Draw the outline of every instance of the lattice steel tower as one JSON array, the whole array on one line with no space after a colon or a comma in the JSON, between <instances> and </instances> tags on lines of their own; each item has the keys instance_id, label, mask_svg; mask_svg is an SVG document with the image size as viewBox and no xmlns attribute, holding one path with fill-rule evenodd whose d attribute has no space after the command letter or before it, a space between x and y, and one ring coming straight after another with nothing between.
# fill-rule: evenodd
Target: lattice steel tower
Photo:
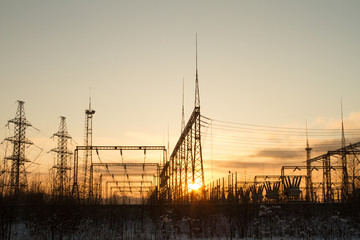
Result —
<instances>
[{"instance_id":1,"label":"lattice steel tower","mask_svg":"<svg viewBox=\"0 0 360 240\"><path fill-rule=\"evenodd\" d=\"M56 170L54 181L54 193L58 196L62 196L69 193L70 184L69 180L70 180L68 172L71 168L70 169L69 156L73 153L67 149L67 144L68 140L72 138L67 131L66 121L66 117L60 116L60 124L59 129L57 133L53 134L53 137L58 137L58 144L57 148L50 150L57 153L57 159L56 164L53 168L57 169Z\"/></svg>"},{"instance_id":2,"label":"lattice steel tower","mask_svg":"<svg viewBox=\"0 0 360 240\"><path fill-rule=\"evenodd\" d=\"M192 164L192 184L196 184L200 186L201 192L201 197L205 199L205 184L203 166L202 150L201 141L201 126L200 103L199 86L198 75L198 66L197 43L197 34L196 37L196 71L195 94L195 110L194 108L195 116L195 121L194 128L195 132L194 147L194 158Z\"/></svg>"},{"instance_id":3,"label":"lattice steel tower","mask_svg":"<svg viewBox=\"0 0 360 240\"><path fill-rule=\"evenodd\" d=\"M91 197L93 192L90 176L89 170L92 163L92 150L85 150L84 153L84 189L83 196L86 197L86 196ZM92 121L95 110L91 110L91 96L89 99L89 109L84 111L86 115L85 122L85 131L84 146L92 146Z\"/></svg>"},{"instance_id":4,"label":"lattice steel tower","mask_svg":"<svg viewBox=\"0 0 360 240\"><path fill-rule=\"evenodd\" d=\"M195 91L195 107L185 127L182 120L182 132L176 144L168 162L164 166L162 171L160 174L160 201L193 202L205 199L205 185L202 154L201 135L201 125L200 102L199 88L197 54L197 37L196 40L196 68Z\"/></svg>"},{"instance_id":5,"label":"lattice steel tower","mask_svg":"<svg viewBox=\"0 0 360 240\"><path fill-rule=\"evenodd\" d=\"M24 102L18 100L18 106L15 118L7 122L14 124L14 136L4 139L13 143L13 152L11 156L4 158L11 161L12 161L11 166L10 177L9 190L11 195L16 196L20 192L26 191L28 186L25 167L25 162L29 162L25 155L25 148L27 144L32 144L32 142L26 138L26 127L32 126L26 119L24 109Z\"/></svg>"}]
</instances>

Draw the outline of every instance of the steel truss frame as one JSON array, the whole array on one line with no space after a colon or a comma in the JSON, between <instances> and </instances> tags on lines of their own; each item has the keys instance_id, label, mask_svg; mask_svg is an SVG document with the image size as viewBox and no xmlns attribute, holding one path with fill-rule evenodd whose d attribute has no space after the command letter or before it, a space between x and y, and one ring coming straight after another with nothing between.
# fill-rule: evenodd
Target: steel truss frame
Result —
<instances>
[{"instance_id":1,"label":"steel truss frame","mask_svg":"<svg viewBox=\"0 0 360 240\"><path fill-rule=\"evenodd\" d=\"M145 155L147 151L163 151L163 163L165 163L167 158L167 151L165 146L77 146L74 151L74 161L73 182L72 193L75 197L79 198L78 173L78 152L81 151L105 151L109 150L113 151L118 149L122 155L122 151L126 151L143 150ZM92 163L90 166L90 175L89 194L89 198L93 198L93 168L96 167L103 166L107 168L110 167L124 167L126 170L126 167L142 167L143 169L147 166L156 167L158 175L160 171L160 163Z\"/></svg>"},{"instance_id":2,"label":"steel truss frame","mask_svg":"<svg viewBox=\"0 0 360 240\"><path fill-rule=\"evenodd\" d=\"M165 201L186 202L205 199L205 185L202 154L200 124L201 124L200 117L200 107L195 107L189 119L178 140L170 157L170 161L165 164L160 176L160 200ZM191 186L199 186L198 190L191 190Z\"/></svg>"},{"instance_id":3,"label":"steel truss frame","mask_svg":"<svg viewBox=\"0 0 360 240\"><path fill-rule=\"evenodd\" d=\"M157 174L141 173L126 173L124 174L100 174L99 179L99 189L98 187L99 193L99 197L101 200L102 194L102 188L103 178L106 177L110 177L114 180L111 181L115 181L115 178L120 177L125 177L127 180L122 181L125 182L129 184L130 186L130 183L134 183L134 181L129 178L133 176L137 177L141 177L142 179L147 176L152 176L156 183L156 180ZM106 192L105 196L108 197L107 193ZM107 192L107 185L105 188ZM109 181L106 181L106 185L108 182Z\"/></svg>"},{"instance_id":4,"label":"steel truss frame","mask_svg":"<svg viewBox=\"0 0 360 240\"><path fill-rule=\"evenodd\" d=\"M323 176L323 193L325 202L330 202L334 201L334 195L332 187L331 174L331 169L342 169L341 190L341 201L344 202L348 201L348 198L350 193L349 182L349 178L347 164L347 155L353 154L355 156L360 153L359 146L360 148L360 141L354 144L350 144L346 146L333 151L329 151L324 154L307 160L307 166L311 168L311 164L315 162L322 162ZM331 163L331 157L335 157L337 156L341 157L341 166L333 166ZM307 171L310 175L308 174L307 178L310 179L310 185L311 183L311 171ZM353 193L356 189L352 189ZM313 199L312 195L310 199ZM352 177L355 178L355 176Z\"/></svg>"}]
</instances>

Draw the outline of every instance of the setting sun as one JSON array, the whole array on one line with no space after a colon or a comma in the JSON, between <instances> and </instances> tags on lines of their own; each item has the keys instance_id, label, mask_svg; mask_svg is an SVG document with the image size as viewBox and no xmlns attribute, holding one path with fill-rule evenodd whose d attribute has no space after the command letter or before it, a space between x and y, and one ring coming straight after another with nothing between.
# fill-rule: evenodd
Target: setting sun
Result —
<instances>
[{"instance_id":1,"label":"setting sun","mask_svg":"<svg viewBox=\"0 0 360 240\"><path fill-rule=\"evenodd\" d=\"M189 184L189 189L192 191L196 191L202 186L200 184L194 183L193 184Z\"/></svg>"}]
</instances>

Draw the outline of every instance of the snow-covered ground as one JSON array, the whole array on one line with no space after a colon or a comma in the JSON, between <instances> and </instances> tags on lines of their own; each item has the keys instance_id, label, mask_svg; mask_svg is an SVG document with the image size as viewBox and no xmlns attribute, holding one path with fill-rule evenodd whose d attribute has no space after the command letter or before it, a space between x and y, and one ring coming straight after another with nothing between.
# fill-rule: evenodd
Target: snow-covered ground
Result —
<instances>
[{"instance_id":1,"label":"snow-covered ground","mask_svg":"<svg viewBox=\"0 0 360 240\"><path fill-rule=\"evenodd\" d=\"M24 209L17 214L17 218L12 221L11 228L11 239L92 239L186 239L360 239L360 221L359 208L325 205L307 205L297 204L295 205L255 205L241 206L237 205L177 206L130 206L92 207L64 208ZM4 221L2 221L2 239L7 239L8 235L4 233Z\"/></svg>"}]
</instances>

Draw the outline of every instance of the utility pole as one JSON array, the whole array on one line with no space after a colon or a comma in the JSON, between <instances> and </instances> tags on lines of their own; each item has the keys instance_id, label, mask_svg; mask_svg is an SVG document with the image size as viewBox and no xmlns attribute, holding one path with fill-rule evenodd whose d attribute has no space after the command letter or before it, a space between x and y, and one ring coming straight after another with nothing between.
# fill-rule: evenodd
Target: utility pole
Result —
<instances>
[{"instance_id":1,"label":"utility pole","mask_svg":"<svg viewBox=\"0 0 360 240\"><path fill-rule=\"evenodd\" d=\"M69 177L67 173L70 169L68 158L69 160L69 155L72 155L72 152L68 150L67 145L67 141L72 138L67 131L66 121L66 117L60 116L60 124L59 129L57 133L53 134L53 137L58 137L58 147L50 150L57 153L57 159L56 164L53 168L57 169L56 170L53 186L54 186L54 191L57 196L61 197L64 195L69 193Z\"/></svg>"},{"instance_id":2,"label":"utility pole","mask_svg":"<svg viewBox=\"0 0 360 240\"><path fill-rule=\"evenodd\" d=\"M32 142L26 138L26 127L32 126L26 119L24 108L24 102L19 100L18 101L18 106L15 118L7 122L14 124L14 136L5 139L13 144L13 152L11 156L4 158L13 162L11 164L9 191L11 196L17 196L18 193L26 191L28 187L26 172L25 167L25 162L29 162L25 155L25 148L27 144L32 144Z\"/></svg>"}]
</instances>

